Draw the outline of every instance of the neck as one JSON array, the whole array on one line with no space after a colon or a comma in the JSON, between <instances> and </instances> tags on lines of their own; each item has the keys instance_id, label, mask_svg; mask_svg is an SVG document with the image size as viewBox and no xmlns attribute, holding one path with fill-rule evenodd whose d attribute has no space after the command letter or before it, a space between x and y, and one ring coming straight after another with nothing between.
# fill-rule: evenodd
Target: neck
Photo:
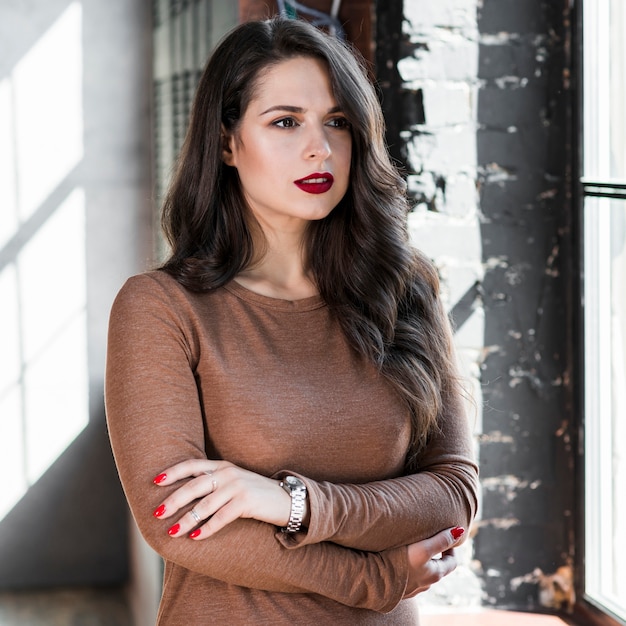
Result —
<instances>
[{"instance_id":1,"label":"neck","mask_svg":"<svg viewBox=\"0 0 626 626\"><path fill-rule=\"evenodd\" d=\"M237 275L236 280L245 287L257 293L270 297L288 300L297 300L317 295L318 291L312 278L305 268L304 250L301 236L278 236L274 235L269 237L264 236L264 246L254 246L257 250L262 249L263 253L253 264Z\"/></svg>"}]
</instances>

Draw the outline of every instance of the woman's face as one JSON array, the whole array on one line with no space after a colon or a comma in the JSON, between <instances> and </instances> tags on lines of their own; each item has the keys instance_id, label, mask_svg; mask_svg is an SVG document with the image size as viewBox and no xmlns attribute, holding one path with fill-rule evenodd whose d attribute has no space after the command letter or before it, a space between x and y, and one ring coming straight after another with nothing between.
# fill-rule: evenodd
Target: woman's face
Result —
<instances>
[{"instance_id":1,"label":"woman's face","mask_svg":"<svg viewBox=\"0 0 626 626\"><path fill-rule=\"evenodd\" d=\"M327 69L322 61L306 57L299 57L281 62L262 73L258 80L254 94L234 136L228 137L228 146L224 153L224 161L237 169L243 192L248 204L264 230L284 231L302 231L308 221L322 219L330 213L345 194L349 183L352 141L349 126L333 95Z\"/></svg>"}]
</instances>

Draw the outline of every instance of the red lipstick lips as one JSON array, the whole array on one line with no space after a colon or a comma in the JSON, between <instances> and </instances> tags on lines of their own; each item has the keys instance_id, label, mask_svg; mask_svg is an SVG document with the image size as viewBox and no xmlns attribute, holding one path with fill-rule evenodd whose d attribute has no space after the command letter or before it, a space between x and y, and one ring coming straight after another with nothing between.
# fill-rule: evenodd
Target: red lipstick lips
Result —
<instances>
[{"instance_id":1,"label":"red lipstick lips","mask_svg":"<svg viewBox=\"0 0 626 626\"><path fill-rule=\"evenodd\" d=\"M327 192L333 186L334 179L331 173L313 173L304 178L293 182L300 189L308 193L315 194L319 194Z\"/></svg>"}]
</instances>

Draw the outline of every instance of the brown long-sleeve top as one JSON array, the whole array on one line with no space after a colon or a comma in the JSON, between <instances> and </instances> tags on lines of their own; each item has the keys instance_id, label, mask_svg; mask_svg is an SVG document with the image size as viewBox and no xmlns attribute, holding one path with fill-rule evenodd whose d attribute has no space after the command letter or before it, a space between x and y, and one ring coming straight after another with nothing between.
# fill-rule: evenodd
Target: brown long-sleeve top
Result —
<instances>
[{"instance_id":1,"label":"brown long-sleeve top","mask_svg":"<svg viewBox=\"0 0 626 626\"><path fill-rule=\"evenodd\" d=\"M120 291L111 311L106 376L106 409L111 441L121 480L134 517L145 539L165 560L164 584L158 624L169 626L199 626L211 624L417 624L416 608L411 600L402 601L408 575L406 545L458 524L468 528L476 508L476 467L472 459L470 436L461 401L447 408L439 431L421 456L419 473L405 475L404 464L410 433L408 410L378 371L354 353L322 299L316 296L294 302L264 297L234 282L208 293L192 293L159 270L131 278ZM290 538L267 523L241 518L202 542L167 535L171 520L156 520L151 513L176 486L155 487L151 480L165 468L189 458L223 459L270 477L293 472L307 483L311 514L308 530Z\"/></svg>"}]
</instances>

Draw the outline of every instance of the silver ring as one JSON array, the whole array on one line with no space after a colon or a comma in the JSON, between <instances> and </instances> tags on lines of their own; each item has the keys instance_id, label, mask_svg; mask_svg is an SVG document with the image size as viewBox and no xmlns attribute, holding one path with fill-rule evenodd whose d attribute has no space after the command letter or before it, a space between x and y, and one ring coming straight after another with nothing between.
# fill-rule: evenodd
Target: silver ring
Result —
<instances>
[{"instance_id":1,"label":"silver ring","mask_svg":"<svg viewBox=\"0 0 626 626\"><path fill-rule=\"evenodd\" d=\"M193 508L190 511L191 516L193 517L196 522L196 523L200 523L202 520L202 519Z\"/></svg>"},{"instance_id":2,"label":"silver ring","mask_svg":"<svg viewBox=\"0 0 626 626\"><path fill-rule=\"evenodd\" d=\"M213 479L212 482L212 489L211 493L212 493L217 490L218 485L216 479Z\"/></svg>"},{"instance_id":3,"label":"silver ring","mask_svg":"<svg viewBox=\"0 0 626 626\"><path fill-rule=\"evenodd\" d=\"M212 470L207 470L209 471L204 471L203 473L209 476L210 476L215 472Z\"/></svg>"}]
</instances>

